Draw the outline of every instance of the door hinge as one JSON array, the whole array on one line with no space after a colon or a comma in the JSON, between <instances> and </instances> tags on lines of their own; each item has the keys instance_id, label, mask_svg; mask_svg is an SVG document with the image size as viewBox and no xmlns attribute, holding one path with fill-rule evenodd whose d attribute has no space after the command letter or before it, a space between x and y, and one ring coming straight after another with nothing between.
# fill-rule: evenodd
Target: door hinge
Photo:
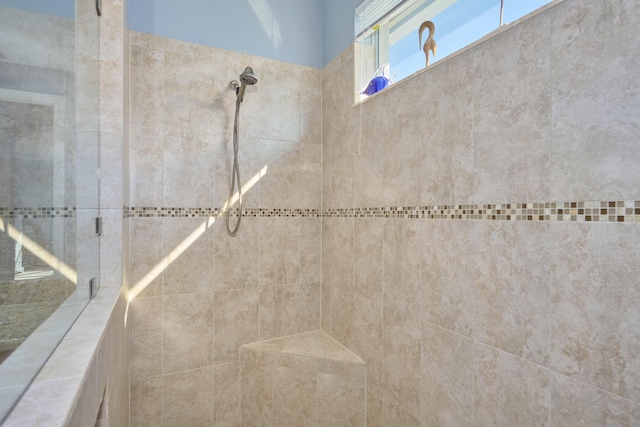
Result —
<instances>
[{"instance_id":1,"label":"door hinge","mask_svg":"<svg viewBox=\"0 0 640 427\"><path fill-rule=\"evenodd\" d=\"M97 235L99 236L102 234L103 226L102 221L102 217L97 217L95 221L95 230Z\"/></svg>"},{"instance_id":2,"label":"door hinge","mask_svg":"<svg viewBox=\"0 0 640 427\"><path fill-rule=\"evenodd\" d=\"M90 299L93 299L96 295L98 291L99 288L97 279L96 278L92 278L89 283L89 288L90 296L89 294Z\"/></svg>"}]
</instances>

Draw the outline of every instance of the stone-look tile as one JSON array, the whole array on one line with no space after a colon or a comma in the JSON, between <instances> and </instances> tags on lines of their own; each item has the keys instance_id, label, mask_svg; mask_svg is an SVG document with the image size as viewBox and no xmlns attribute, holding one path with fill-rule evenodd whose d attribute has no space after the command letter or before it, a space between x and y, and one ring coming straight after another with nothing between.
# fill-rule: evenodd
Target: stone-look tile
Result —
<instances>
[{"instance_id":1,"label":"stone-look tile","mask_svg":"<svg viewBox=\"0 0 640 427\"><path fill-rule=\"evenodd\" d=\"M212 218L164 218L162 223L163 233L163 259L167 259L169 263L162 275L163 295L169 295L213 291L214 265L213 254L214 236Z\"/></svg>"},{"instance_id":2,"label":"stone-look tile","mask_svg":"<svg viewBox=\"0 0 640 427\"><path fill-rule=\"evenodd\" d=\"M260 207L265 208L299 207L301 192L299 187L302 174L299 143L295 142L263 139L259 143L261 164L268 166L267 173L260 179Z\"/></svg>"},{"instance_id":3,"label":"stone-look tile","mask_svg":"<svg viewBox=\"0 0 640 427\"><path fill-rule=\"evenodd\" d=\"M300 154L298 179L293 183L297 188L297 195L296 208L320 208L322 191L321 185L322 181L322 146L316 143L301 143L299 148Z\"/></svg>"},{"instance_id":4,"label":"stone-look tile","mask_svg":"<svg viewBox=\"0 0 640 427\"><path fill-rule=\"evenodd\" d=\"M295 286L273 287L268 287L261 290L260 295L259 323L260 327L259 333L260 339L268 339L302 332L300 326L300 309L304 308L299 306L300 292L300 286L296 285Z\"/></svg>"},{"instance_id":5,"label":"stone-look tile","mask_svg":"<svg viewBox=\"0 0 640 427\"><path fill-rule=\"evenodd\" d=\"M327 284L323 282L321 286L322 297L321 306L321 326L322 330L330 334L332 333L332 312L333 308L332 301L332 288Z\"/></svg>"},{"instance_id":6,"label":"stone-look tile","mask_svg":"<svg viewBox=\"0 0 640 427\"><path fill-rule=\"evenodd\" d=\"M284 70L275 71L263 69L260 72L260 87L255 88L260 92L260 104L262 114L259 115L260 121L260 133L262 137L275 140L299 142L300 136L300 97L298 85L308 85L308 82L291 81L290 74ZM295 67L289 64L283 64L284 67ZM277 109L278 114L271 114Z\"/></svg>"},{"instance_id":7,"label":"stone-look tile","mask_svg":"<svg viewBox=\"0 0 640 427\"><path fill-rule=\"evenodd\" d=\"M268 371L268 367L265 360L266 353L240 348L241 408L241 420L243 426L247 426L272 425L271 401L272 395L271 379Z\"/></svg>"},{"instance_id":8,"label":"stone-look tile","mask_svg":"<svg viewBox=\"0 0 640 427\"><path fill-rule=\"evenodd\" d=\"M550 394L549 371L535 364L498 350L476 343L474 349L474 420L477 425L547 426L549 422L549 400Z\"/></svg>"},{"instance_id":9,"label":"stone-look tile","mask_svg":"<svg viewBox=\"0 0 640 427\"><path fill-rule=\"evenodd\" d=\"M377 387L367 386L367 402L366 400L367 410L366 422L367 427L393 427L397 426L410 427L422 427L420 420L406 410L395 402L383 391Z\"/></svg>"},{"instance_id":10,"label":"stone-look tile","mask_svg":"<svg viewBox=\"0 0 640 427\"><path fill-rule=\"evenodd\" d=\"M353 351L363 359L367 365L367 377L371 384L378 386L382 386L382 355L383 343L382 339L383 321L383 316L382 305L356 295L353 299L353 335L351 341Z\"/></svg>"},{"instance_id":11,"label":"stone-look tile","mask_svg":"<svg viewBox=\"0 0 640 427\"><path fill-rule=\"evenodd\" d=\"M213 425L214 415L214 377L213 366L203 368L163 375L162 392L162 402L163 406L162 425L168 427L172 426L183 427L188 425L195 426Z\"/></svg>"},{"instance_id":12,"label":"stone-look tile","mask_svg":"<svg viewBox=\"0 0 640 427\"><path fill-rule=\"evenodd\" d=\"M430 426L470 426L473 422L473 341L462 336L433 325L427 322L422 323L421 356L420 405L420 417L423 423Z\"/></svg>"},{"instance_id":13,"label":"stone-look tile","mask_svg":"<svg viewBox=\"0 0 640 427\"><path fill-rule=\"evenodd\" d=\"M212 365L213 361L213 294L209 293L188 294L163 297L163 373L169 373Z\"/></svg>"},{"instance_id":14,"label":"stone-look tile","mask_svg":"<svg viewBox=\"0 0 640 427\"><path fill-rule=\"evenodd\" d=\"M299 334L263 341L243 345L241 349L250 349L256 351L269 352L274 358L277 354L279 359L286 360L287 355L307 356L307 359L299 359L302 360L313 361L313 359L326 359L325 366L334 366L338 365L343 366L352 367L354 372L347 375L359 375L361 370L364 365L362 360L329 335L322 331L317 330ZM322 372L333 372L328 367ZM347 363L337 363L340 362L349 362Z\"/></svg>"},{"instance_id":15,"label":"stone-look tile","mask_svg":"<svg viewBox=\"0 0 640 427\"><path fill-rule=\"evenodd\" d=\"M131 148L129 152L130 158L131 190L130 199L130 206L143 207L150 207L165 206L163 188L164 181L163 160L163 133L162 128L155 126L130 126L130 133Z\"/></svg>"},{"instance_id":16,"label":"stone-look tile","mask_svg":"<svg viewBox=\"0 0 640 427\"><path fill-rule=\"evenodd\" d=\"M162 251L163 245L163 234L162 230L163 222L163 218L130 218L130 240L129 240L131 255L129 261L131 291L137 293L137 298L154 296L158 296L162 294L162 274L155 271L163 257Z\"/></svg>"},{"instance_id":17,"label":"stone-look tile","mask_svg":"<svg viewBox=\"0 0 640 427\"><path fill-rule=\"evenodd\" d=\"M300 279L301 284L318 283L322 282L322 218L302 218L300 221Z\"/></svg>"},{"instance_id":18,"label":"stone-look tile","mask_svg":"<svg viewBox=\"0 0 640 427\"><path fill-rule=\"evenodd\" d=\"M131 379L130 400L130 408L131 414L130 422L131 426L150 427L154 427L162 424L163 403L162 400L162 385L163 381L162 377L154 377L146 379Z\"/></svg>"},{"instance_id":19,"label":"stone-look tile","mask_svg":"<svg viewBox=\"0 0 640 427\"><path fill-rule=\"evenodd\" d=\"M158 50L150 49L133 45L130 49L130 101L131 123L134 126L156 127L161 121L164 109L164 83L163 79L164 63L164 52Z\"/></svg>"},{"instance_id":20,"label":"stone-look tile","mask_svg":"<svg viewBox=\"0 0 640 427\"><path fill-rule=\"evenodd\" d=\"M428 158L425 141L430 136L418 126L412 126L411 123L415 123L415 118L408 116L402 116L399 110L397 116L390 115L395 118L393 127L396 131L390 143L383 144L383 186L385 205L390 206L406 206L410 204L424 191L421 180L416 178L414 174L427 168L427 162ZM408 104L400 98L393 97L386 93L386 100L390 105L403 104ZM358 193L358 189L354 188L354 193Z\"/></svg>"},{"instance_id":21,"label":"stone-look tile","mask_svg":"<svg viewBox=\"0 0 640 427\"><path fill-rule=\"evenodd\" d=\"M301 332L306 331L316 330L321 328L321 316L322 294L322 287L320 283L302 283L299 288L298 313L298 328Z\"/></svg>"},{"instance_id":22,"label":"stone-look tile","mask_svg":"<svg viewBox=\"0 0 640 427\"><path fill-rule=\"evenodd\" d=\"M313 370L301 370L293 367L277 366L269 366L272 383L272 408L274 425L295 427L316 426L318 414L317 387L317 373Z\"/></svg>"},{"instance_id":23,"label":"stone-look tile","mask_svg":"<svg viewBox=\"0 0 640 427\"><path fill-rule=\"evenodd\" d=\"M421 328L420 321L404 312L399 312L385 305L384 309L383 338L383 386L393 400L398 402L412 414L418 414L420 409L420 398Z\"/></svg>"},{"instance_id":24,"label":"stone-look tile","mask_svg":"<svg viewBox=\"0 0 640 427\"><path fill-rule=\"evenodd\" d=\"M164 51L164 114L163 121L174 128L184 130L189 129L198 134L211 127L212 121L210 107L214 99L215 91L212 70L216 68L213 57Z\"/></svg>"},{"instance_id":25,"label":"stone-look tile","mask_svg":"<svg viewBox=\"0 0 640 427\"><path fill-rule=\"evenodd\" d=\"M423 276L423 269L425 262L423 251L425 229L423 220L415 220L391 219L384 222L383 233L383 289L384 306L418 319L420 318L420 300Z\"/></svg>"},{"instance_id":26,"label":"stone-look tile","mask_svg":"<svg viewBox=\"0 0 640 427\"><path fill-rule=\"evenodd\" d=\"M323 269L323 273L329 273L323 275L323 280L331 286L335 288L339 288L351 292L353 289L353 232L354 220L351 218L325 218L323 222L323 265L327 265L327 270Z\"/></svg>"},{"instance_id":27,"label":"stone-look tile","mask_svg":"<svg viewBox=\"0 0 640 427\"><path fill-rule=\"evenodd\" d=\"M261 157L261 141L255 138L239 137L238 156L242 194L243 207L254 208L261 207L261 189L264 179L274 171L273 165L265 163ZM222 135L214 135L214 153L213 160L215 171L214 205L220 207L225 207L231 199L230 194L233 175L233 144L232 129ZM229 126L233 127L233 113L229 113L230 117L225 120L230 121ZM243 108L241 117L250 117ZM237 181L234 190L234 197L238 191L238 186ZM239 203L235 202L231 208L237 208Z\"/></svg>"},{"instance_id":28,"label":"stone-look tile","mask_svg":"<svg viewBox=\"0 0 640 427\"><path fill-rule=\"evenodd\" d=\"M397 127L389 125L393 122L393 117L385 112L385 104L381 101L371 100L375 102L369 102L360 105L362 117L362 122L358 121L362 135L358 135L357 146L354 151L358 154L354 157L353 177L354 193L354 206L360 207L383 206L387 205L383 189L384 185L384 145L394 138L393 132ZM337 168L336 172L341 173L347 172ZM336 156L340 156L340 152L336 152ZM324 179L328 178L326 174Z\"/></svg>"},{"instance_id":29,"label":"stone-look tile","mask_svg":"<svg viewBox=\"0 0 640 427\"><path fill-rule=\"evenodd\" d=\"M548 176L551 172L550 164L551 154L549 140L551 117L550 65L548 60L541 64L531 65L503 73L498 79L493 75L475 81L473 129L475 178L477 187L474 195L476 199L491 202L502 202L510 200L548 200L550 188Z\"/></svg>"},{"instance_id":30,"label":"stone-look tile","mask_svg":"<svg viewBox=\"0 0 640 427\"><path fill-rule=\"evenodd\" d=\"M356 219L354 222L353 281L353 288L355 293L372 301L380 304L382 300L383 258L382 248L383 234L383 220L379 219L374 219L367 218L363 219Z\"/></svg>"},{"instance_id":31,"label":"stone-look tile","mask_svg":"<svg viewBox=\"0 0 640 427\"><path fill-rule=\"evenodd\" d=\"M640 404L609 393L597 388L556 373L551 373L551 405L550 426L602 426L606 425L627 426L640 425Z\"/></svg>"},{"instance_id":32,"label":"stone-look tile","mask_svg":"<svg viewBox=\"0 0 640 427\"><path fill-rule=\"evenodd\" d=\"M260 230L259 240L260 248L260 285L265 286L277 286L294 285L299 283L300 269L300 218L259 218Z\"/></svg>"},{"instance_id":33,"label":"stone-look tile","mask_svg":"<svg viewBox=\"0 0 640 427\"><path fill-rule=\"evenodd\" d=\"M238 289L234 290L216 291L214 301L214 360L216 364L231 362L238 360L238 348L243 344L259 340L259 311L260 289Z\"/></svg>"},{"instance_id":34,"label":"stone-look tile","mask_svg":"<svg viewBox=\"0 0 640 427\"><path fill-rule=\"evenodd\" d=\"M191 128L183 129L168 124L164 127L163 138L163 149L164 155L163 159L164 171L163 181L164 199L164 206L175 207L173 206L188 207L211 206L214 202L214 180L215 170L213 161L214 155L214 132L208 129L202 130ZM202 178L193 180L193 176Z\"/></svg>"},{"instance_id":35,"label":"stone-look tile","mask_svg":"<svg viewBox=\"0 0 640 427\"><path fill-rule=\"evenodd\" d=\"M240 398L240 381L239 362L214 365L214 393L213 397L214 413L214 421L213 425L223 427L241 427Z\"/></svg>"},{"instance_id":36,"label":"stone-look tile","mask_svg":"<svg viewBox=\"0 0 640 427\"><path fill-rule=\"evenodd\" d=\"M574 378L636 401L640 400L640 319L637 308L640 301L640 291L637 285L637 278L640 273L640 262L636 255L640 249L640 232L637 228L612 224L598 224L594 226L571 224L552 224L551 228L557 244L554 248L552 271L551 344L550 368Z\"/></svg>"},{"instance_id":37,"label":"stone-look tile","mask_svg":"<svg viewBox=\"0 0 640 427\"><path fill-rule=\"evenodd\" d=\"M490 223L485 230L480 230L478 234L479 242L489 254L488 265L480 267L476 296L474 336L480 341L540 364L546 365L549 359L550 269L550 253L547 245L549 229L548 224L523 222L516 224L506 223Z\"/></svg>"},{"instance_id":38,"label":"stone-look tile","mask_svg":"<svg viewBox=\"0 0 640 427\"><path fill-rule=\"evenodd\" d=\"M471 221L459 221L454 223L446 220L430 220L425 223L425 237L424 250L425 258L424 281L422 291L422 319L463 335L471 336L473 329L475 283L478 277L477 267L485 261L484 248L475 250L475 232L478 227Z\"/></svg>"},{"instance_id":39,"label":"stone-look tile","mask_svg":"<svg viewBox=\"0 0 640 427\"><path fill-rule=\"evenodd\" d=\"M259 274L259 226L259 218L244 217L240 225L241 229L234 238L228 235L224 216L216 219L214 227L215 231L214 247L215 259L215 281L214 285L216 290L225 289L251 287L258 286ZM235 223L235 218L230 218L232 228Z\"/></svg>"},{"instance_id":40,"label":"stone-look tile","mask_svg":"<svg viewBox=\"0 0 640 427\"><path fill-rule=\"evenodd\" d=\"M319 372L317 376L318 423L313 425L332 427L344 426L355 427L360 426L364 427L366 422L365 409L365 387L364 374L360 377L353 377L331 373Z\"/></svg>"},{"instance_id":41,"label":"stone-look tile","mask_svg":"<svg viewBox=\"0 0 640 427\"><path fill-rule=\"evenodd\" d=\"M162 374L162 297L154 297L152 298L138 298L132 301L129 308L130 323L129 328L130 362L130 374L132 379L144 379L152 377L156 377Z\"/></svg>"},{"instance_id":42,"label":"stone-look tile","mask_svg":"<svg viewBox=\"0 0 640 427\"><path fill-rule=\"evenodd\" d=\"M316 144L320 145L322 142L322 122L321 117L318 113L318 106L321 105L322 95L322 87L317 85L308 84L308 82L320 82L321 78L322 70L304 67L297 67L296 77L300 79L299 91L300 99L300 120L299 139L301 143L310 144Z\"/></svg>"},{"instance_id":43,"label":"stone-look tile","mask_svg":"<svg viewBox=\"0 0 640 427\"><path fill-rule=\"evenodd\" d=\"M639 65L640 44L631 26L613 26L608 24L616 15L625 13L625 8L612 8L601 2L586 3L570 2L557 8L552 17L552 72L554 77L551 84L553 123L551 136L553 144L552 148L551 179L553 186L551 196L574 200L596 200L604 194L615 199L623 197L637 198L640 175L634 166L640 161L638 153L634 148L638 133L638 112L640 108L640 93L634 71ZM629 14L630 19L637 19L637 11ZM610 58L609 52L616 52L615 59Z\"/></svg>"},{"instance_id":44,"label":"stone-look tile","mask_svg":"<svg viewBox=\"0 0 640 427\"><path fill-rule=\"evenodd\" d=\"M353 294L345 291L339 288L331 288L331 336L348 348L352 345L354 323L353 325L354 309Z\"/></svg>"}]
</instances>

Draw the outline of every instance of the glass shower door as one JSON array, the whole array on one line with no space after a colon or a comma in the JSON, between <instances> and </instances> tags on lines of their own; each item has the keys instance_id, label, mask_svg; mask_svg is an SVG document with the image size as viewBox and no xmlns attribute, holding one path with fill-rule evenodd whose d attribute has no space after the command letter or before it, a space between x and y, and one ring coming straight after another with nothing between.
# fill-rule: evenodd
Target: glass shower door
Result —
<instances>
[{"instance_id":1,"label":"glass shower door","mask_svg":"<svg viewBox=\"0 0 640 427\"><path fill-rule=\"evenodd\" d=\"M99 179L99 19L91 2L78 2L78 9L74 0L47 2L0 0L0 422L7 415L89 300L89 280L99 276L99 238L95 233L94 221L99 215L98 189Z\"/></svg>"}]
</instances>

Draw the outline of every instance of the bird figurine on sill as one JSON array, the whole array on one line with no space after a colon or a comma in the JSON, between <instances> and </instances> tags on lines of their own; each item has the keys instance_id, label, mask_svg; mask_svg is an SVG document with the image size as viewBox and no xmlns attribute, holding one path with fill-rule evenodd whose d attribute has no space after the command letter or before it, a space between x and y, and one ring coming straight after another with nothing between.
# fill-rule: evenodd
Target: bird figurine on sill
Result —
<instances>
[{"instance_id":1,"label":"bird figurine on sill","mask_svg":"<svg viewBox=\"0 0 640 427\"><path fill-rule=\"evenodd\" d=\"M421 25L419 29L419 44L422 48L425 54L426 59L426 63L425 67L429 65L429 52L430 50L435 58L436 54L436 43L434 39L435 31L435 26L433 22L429 21L424 21ZM425 29L429 29L429 34L423 46L422 44L422 34Z\"/></svg>"}]
</instances>

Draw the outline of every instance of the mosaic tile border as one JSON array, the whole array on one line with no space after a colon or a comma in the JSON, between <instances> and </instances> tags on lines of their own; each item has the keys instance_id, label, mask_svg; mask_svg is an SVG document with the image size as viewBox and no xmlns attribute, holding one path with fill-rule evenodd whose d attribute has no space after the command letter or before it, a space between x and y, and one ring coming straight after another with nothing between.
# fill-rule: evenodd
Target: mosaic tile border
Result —
<instances>
[{"instance_id":1,"label":"mosaic tile border","mask_svg":"<svg viewBox=\"0 0 640 427\"><path fill-rule=\"evenodd\" d=\"M221 216L226 213L220 208L194 208L160 207L132 207L130 208L124 207L124 216L128 218L161 217L159 218L172 217L200 217ZM320 209L272 209L244 208L242 215L244 217L320 217L321 213ZM238 210L233 208L230 213L237 216Z\"/></svg>"},{"instance_id":2,"label":"mosaic tile border","mask_svg":"<svg viewBox=\"0 0 640 427\"><path fill-rule=\"evenodd\" d=\"M640 201L590 201L586 202L558 202L536 203L449 205L367 208L315 209L264 209L248 208L243 211L243 217L338 217L371 218L461 219L478 220L533 221L596 222L640 223ZM125 217L199 217L220 216L225 213L219 208L125 207ZM232 214L237 215L237 210L233 209Z\"/></svg>"},{"instance_id":3,"label":"mosaic tile border","mask_svg":"<svg viewBox=\"0 0 640 427\"><path fill-rule=\"evenodd\" d=\"M15 207L11 208L5 207L0 207L0 218L10 219L21 218L25 219L46 218L72 218L76 216L76 207L55 207L23 208Z\"/></svg>"}]
</instances>

